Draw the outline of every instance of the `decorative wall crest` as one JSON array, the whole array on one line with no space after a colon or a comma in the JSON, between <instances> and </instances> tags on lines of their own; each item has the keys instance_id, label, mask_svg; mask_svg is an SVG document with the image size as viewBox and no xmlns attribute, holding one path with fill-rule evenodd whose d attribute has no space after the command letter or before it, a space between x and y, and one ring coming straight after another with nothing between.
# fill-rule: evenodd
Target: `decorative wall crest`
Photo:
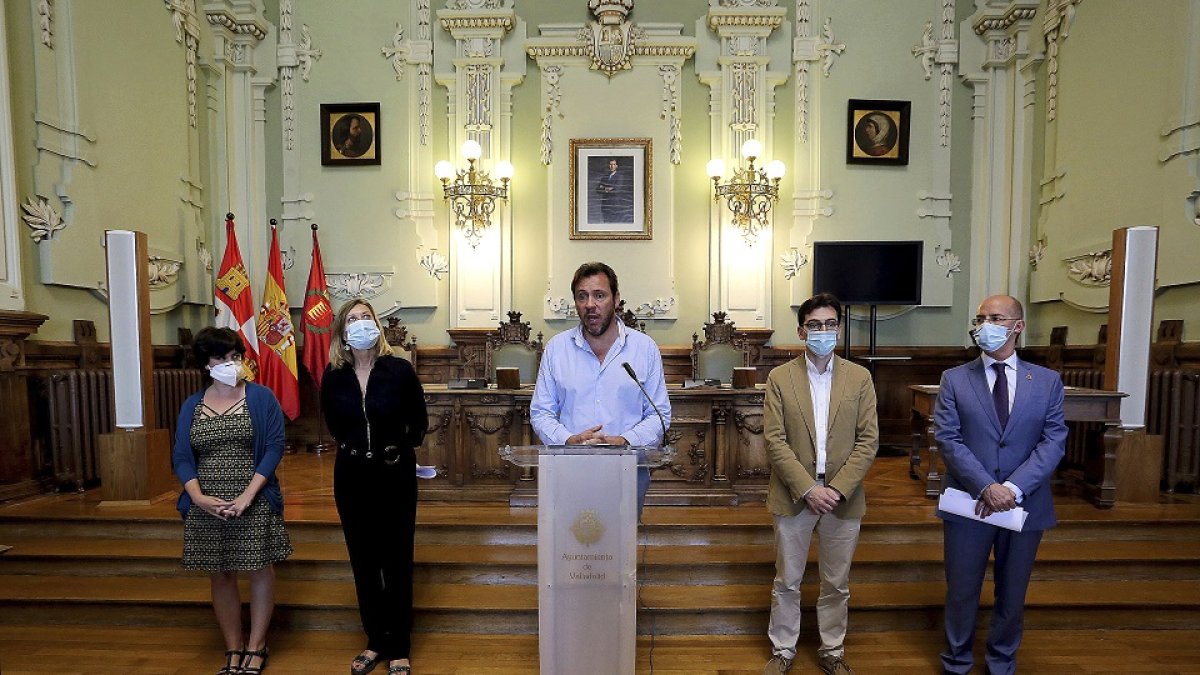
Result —
<instances>
[{"instance_id":1,"label":"decorative wall crest","mask_svg":"<svg viewBox=\"0 0 1200 675\"><path fill-rule=\"evenodd\" d=\"M646 301L632 307L632 313L637 317L651 318L669 313L674 307L677 300L673 297L662 298L661 297ZM575 307L572 299L565 297L554 297L548 294L546 298L547 308L554 314L562 318L571 318L575 316Z\"/></svg>"},{"instance_id":2,"label":"decorative wall crest","mask_svg":"<svg viewBox=\"0 0 1200 675\"><path fill-rule=\"evenodd\" d=\"M1068 264L1067 273L1068 277L1084 286L1101 287L1110 285L1111 281L1112 253L1110 249L1105 251L1091 252L1066 258Z\"/></svg>"},{"instance_id":3,"label":"decorative wall crest","mask_svg":"<svg viewBox=\"0 0 1200 675\"><path fill-rule=\"evenodd\" d=\"M492 10L507 9L512 7L512 0L450 0L446 6L447 9L458 10Z\"/></svg>"},{"instance_id":4,"label":"decorative wall crest","mask_svg":"<svg viewBox=\"0 0 1200 675\"><path fill-rule=\"evenodd\" d=\"M61 217L45 197L37 194L37 202L31 196L21 206L25 214L21 217L31 229L31 237L35 243L40 243L45 240L53 238L55 233L65 228L66 224Z\"/></svg>"},{"instance_id":5,"label":"decorative wall crest","mask_svg":"<svg viewBox=\"0 0 1200 675\"><path fill-rule=\"evenodd\" d=\"M185 46L185 57L188 99L189 123L191 127L196 128L196 94L197 80L196 67L200 33L194 0L164 0L167 9L171 11L175 32L176 42Z\"/></svg>"},{"instance_id":6,"label":"decorative wall crest","mask_svg":"<svg viewBox=\"0 0 1200 675\"><path fill-rule=\"evenodd\" d=\"M635 54L638 41L645 39L645 32L626 19L634 7L634 0L589 0L588 6L596 19L580 30L578 38L586 47L592 69L601 71L610 77L622 70L630 70L632 58Z\"/></svg>"},{"instance_id":7,"label":"decorative wall crest","mask_svg":"<svg viewBox=\"0 0 1200 675\"><path fill-rule=\"evenodd\" d=\"M834 57L839 56L845 51L846 47L845 43L839 43L835 42L831 25L831 17L826 17L822 29L820 41L816 47L822 62L822 71L824 76L829 77L832 66L834 62Z\"/></svg>"},{"instance_id":8,"label":"decorative wall crest","mask_svg":"<svg viewBox=\"0 0 1200 675\"><path fill-rule=\"evenodd\" d=\"M948 248L943 248L939 245L935 247L935 264L945 269L947 279L953 274L961 272L961 257Z\"/></svg>"},{"instance_id":9,"label":"decorative wall crest","mask_svg":"<svg viewBox=\"0 0 1200 675\"><path fill-rule=\"evenodd\" d=\"M303 81L308 81L313 62L321 57L322 51L313 47L313 42L307 25L302 24L300 43L294 42L293 29L293 16L294 12L292 0L284 0L280 7L280 26L279 43L277 47L283 114L283 129L286 149L290 150L294 149L295 115L294 78L298 69Z\"/></svg>"},{"instance_id":10,"label":"decorative wall crest","mask_svg":"<svg viewBox=\"0 0 1200 675\"><path fill-rule=\"evenodd\" d=\"M724 8L762 8L773 7L777 4L776 0L715 0L715 3L709 3Z\"/></svg>"},{"instance_id":11,"label":"decorative wall crest","mask_svg":"<svg viewBox=\"0 0 1200 675\"><path fill-rule=\"evenodd\" d=\"M669 155L671 163L679 164L681 160L681 134L679 114L680 97L678 83L680 68L675 65L663 65L658 68L663 81L662 108L660 114L660 119L668 120L670 135Z\"/></svg>"},{"instance_id":12,"label":"decorative wall crest","mask_svg":"<svg viewBox=\"0 0 1200 675\"><path fill-rule=\"evenodd\" d=\"M51 0L39 0L37 6L38 20L41 33L41 41L44 46L53 49L52 35L53 15L53 6Z\"/></svg>"},{"instance_id":13,"label":"decorative wall crest","mask_svg":"<svg viewBox=\"0 0 1200 675\"><path fill-rule=\"evenodd\" d=\"M1037 269L1046 252L1048 244L1046 237L1042 237L1034 243L1029 252L1029 261L1031 269Z\"/></svg>"},{"instance_id":14,"label":"decorative wall crest","mask_svg":"<svg viewBox=\"0 0 1200 675\"><path fill-rule=\"evenodd\" d=\"M391 273L344 273L340 274L326 274L326 282L331 296L341 300L354 299L370 299L378 296L384 291Z\"/></svg>"},{"instance_id":15,"label":"decorative wall crest","mask_svg":"<svg viewBox=\"0 0 1200 675\"><path fill-rule=\"evenodd\" d=\"M541 162L547 166L552 162L553 144L553 117L563 118L560 107L562 97L560 87L562 72L562 66L555 65L544 67L542 71L545 84L544 88L545 96L541 143Z\"/></svg>"},{"instance_id":16,"label":"decorative wall crest","mask_svg":"<svg viewBox=\"0 0 1200 675\"><path fill-rule=\"evenodd\" d=\"M391 44L381 48L382 55L389 60L399 82L403 79L405 64L414 64L417 70L418 116L421 145L428 145L430 129L430 105L432 49L430 15L430 0L418 0L417 7L418 20L416 40L407 40L404 36L404 29L401 23L397 22Z\"/></svg>"},{"instance_id":17,"label":"decorative wall crest","mask_svg":"<svg viewBox=\"0 0 1200 675\"><path fill-rule=\"evenodd\" d=\"M448 258L436 251L434 251L420 258L420 264L429 276L439 281L443 280L443 277L449 273L449 267Z\"/></svg>"},{"instance_id":18,"label":"decorative wall crest","mask_svg":"<svg viewBox=\"0 0 1200 675\"><path fill-rule=\"evenodd\" d=\"M797 276L800 269L808 263L808 258L797 248L793 247L780 256L780 266L783 271L785 280L790 280Z\"/></svg>"}]
</instances>

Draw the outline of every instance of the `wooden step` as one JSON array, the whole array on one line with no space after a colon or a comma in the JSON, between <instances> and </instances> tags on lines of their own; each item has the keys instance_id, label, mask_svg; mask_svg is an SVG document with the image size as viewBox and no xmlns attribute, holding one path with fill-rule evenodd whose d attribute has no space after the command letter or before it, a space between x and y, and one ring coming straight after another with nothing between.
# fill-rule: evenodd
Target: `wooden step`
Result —
<instances>
[{"instance_id":1,"label":"wooden step","mask_svg":"<svg viewBox=\"0 0 1200 675\"><path fill-rule=\"evenodd\" d=\"M172 617L167 625L194 625L211 620L208 578L201 576L181 578L42 576L4 575L0 577L0 622L68 622L111 621L115 624L135 624L142 620L158 622L165 613ZM1084 618L1108 627L1141 621L1144 627L1200 628L1200 584L1169 581L1110 582L1104 581L1032 581L1027 600L1027 609L1043 629L1064 622L1073 627ZM638 590L641 631L653 629L666 634L701 633L718 628L720 632L741 633L760 630L770 605L770 584L706 586L645 585ZM536 629L537 589L531 585L417 584L413 593L418 626L424 630L445 630L454 627L503 627L499 632L517 633ZM895 630L911 624L935 625L944 601L945 586L940 582L909 582L905 583L851 583L851 604L854 626L864 630ZM277 585L277 613L282 623L294 626L340 628L357 621L353 583L280 580ZM817 592L816 585L805 585L801 594L811 603ZM985 583L981 606L990 607L992 589Z\"/></svg>"}]
</instances>

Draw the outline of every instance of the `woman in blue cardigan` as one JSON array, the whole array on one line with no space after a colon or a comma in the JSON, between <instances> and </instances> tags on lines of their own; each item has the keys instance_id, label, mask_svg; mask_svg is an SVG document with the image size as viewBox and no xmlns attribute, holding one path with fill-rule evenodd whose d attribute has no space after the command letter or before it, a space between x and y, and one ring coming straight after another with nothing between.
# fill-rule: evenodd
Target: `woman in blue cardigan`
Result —
<instances>
[{"instance_id":1,"label":"woman in blue cardigan","mask_svg":"<svg viewBox=\"0 0 1200 675\"><path fill-rule=\"evenodd\" d=\"M183 567L210 573L214 610L226 644L225 663L218 675L258 675L265 667L269 653L265 641L274 606L274 563L288 558L293 551L282 520L283 501L275 470L281 459L284 445L284 418L280 407L270 389L243 380L242 359L245 349L239 334L230 329L208 327L197 333L192 348L198 362L205 365L212 382L184 402L179 416L173 453L173 467L184 489L177 504L184 521ZM250 584L250 629L248 639L243 640L240 596L236 578L239 571L247 572Z\"/></svg>"}]
</instances>

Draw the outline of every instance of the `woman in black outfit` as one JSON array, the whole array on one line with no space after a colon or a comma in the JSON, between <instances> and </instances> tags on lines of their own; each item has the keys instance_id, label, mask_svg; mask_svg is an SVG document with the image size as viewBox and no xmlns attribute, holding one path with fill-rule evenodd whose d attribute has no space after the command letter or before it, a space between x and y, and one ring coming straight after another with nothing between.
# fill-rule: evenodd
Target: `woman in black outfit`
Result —
<instances>
[{"instance_id":1,"label":"woman in black outfit","mask_svg":"<svg viewBox=\"0 0 1200 675\"><path fill-rule=\"evenodd\" d=\"M421 445L428 423L422 387L410 362L392 354L371 304L355 298L340 308L332 328L330 362L322 382L321 395L324 417L338 446L334 474L334 495L352 567L362 623L368 639L367 647L351 662L351 675L362 675L373 670L379 660L388 659L389 675L410 675L414 534L417 497L415 448Z\"/></svg>"}]
</instances>

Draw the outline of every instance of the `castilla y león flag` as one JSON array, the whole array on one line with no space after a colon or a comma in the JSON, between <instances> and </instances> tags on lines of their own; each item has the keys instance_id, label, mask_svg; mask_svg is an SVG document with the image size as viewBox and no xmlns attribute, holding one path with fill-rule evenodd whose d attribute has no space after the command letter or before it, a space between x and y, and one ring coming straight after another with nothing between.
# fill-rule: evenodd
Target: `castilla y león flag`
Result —
<instances>
[{"instance_id":1,"label":"castilla y le\u00f3n flag","mask_svg":"<svg viewBox=\"0 0 1200 675\"><path fill-rule=\"evenodd\" d=\"M277 231L273 225L268 265L262 304L259 310L256 326L259 345L259 382L273 391L287 417L294 420L299 414L299 398L296 353L296 340L285 291L284 278Z\"/></svg>"},{"instance_id":2,"label":"castilla y le\u00f3n flag","mask_svg":"<svg viewBox=\"0 0 1200 675\"><path fill-rule=\"evenodd\" d=\"M216 310L215 326L231 328L240 335L246 349L243 362L245 374L252 380L256 369L258 346L255 324L255 314L249 277L242 258L236 236L233 213L227 213L226 218L226 248L215 284L214 303Z\"/></svg>"},{"instance_id":3,"label":"castilla y le\u00f3n flag","mask_svg":"<svg viewBox=\"0 0 1200 675\"><path fill-rule=\"evenodd\" d=\"M317 237L317 224L312 224L312 255L310 273L307 284L302 315L301 332L304 337L303 362L316 384L320 387L324 369L328 365L333 313L324 273L321 253Z\"/></svg>"}]
</instances>

